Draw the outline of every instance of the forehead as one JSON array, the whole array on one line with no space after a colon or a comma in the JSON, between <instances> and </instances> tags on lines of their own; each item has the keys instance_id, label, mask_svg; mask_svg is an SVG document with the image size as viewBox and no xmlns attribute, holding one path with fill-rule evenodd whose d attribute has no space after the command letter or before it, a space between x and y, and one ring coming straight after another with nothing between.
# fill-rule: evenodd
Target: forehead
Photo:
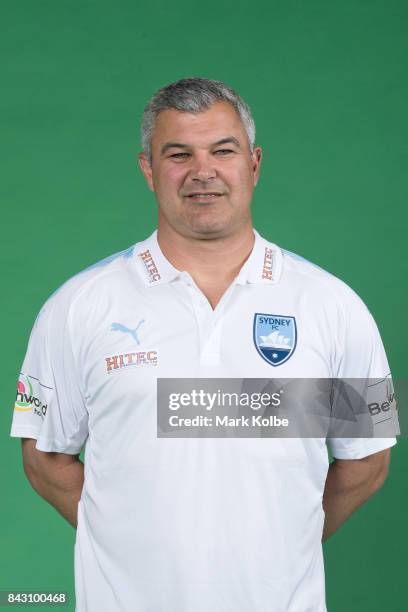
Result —
<instances>
[{"instance_id":1,"label":"forehead","mask_svg":"<svg viewBox=\"0 0 408 612\"><path fill-rule=\"evenodd\" d=\"M226 136L235 136L242 144L247 138L245 128L239 116L231 104L223 100L212 105L209 109L196 114L184 112L173 109L162 111L157 118L152 139L152 147L159 146L169 141L176 141L199 146L206 143L215 142Z\"/></svg>"}]
</instances>

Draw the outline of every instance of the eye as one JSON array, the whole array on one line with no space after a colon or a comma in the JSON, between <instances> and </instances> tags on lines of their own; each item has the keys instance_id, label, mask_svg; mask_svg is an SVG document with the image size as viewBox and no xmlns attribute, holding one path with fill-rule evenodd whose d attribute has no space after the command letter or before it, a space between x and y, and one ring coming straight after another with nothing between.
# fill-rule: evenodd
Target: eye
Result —
<instances>
[{"instance_id":1,"label":"eye","mask_svg":"<svg viewBox=\"0 0 408 612\"><path fill-rule=\"evenodd\" d=\"M215 154L220 154L222 156L226 155L230 153L234 153L234 151L229 149L219 149L215 151Z\"/></svg>"},{"instance_id":2,"label":"eye","mask_svg":"<svg viewBox=\"0 0 408 612\"><path fill-rule=\"evenodd\" d=\"M170 155L170 158L178 159L182 159L190 155L188 154L190 153L183 152L179 152L181 153L177 153Z\"/></svg>"}]
</instances>

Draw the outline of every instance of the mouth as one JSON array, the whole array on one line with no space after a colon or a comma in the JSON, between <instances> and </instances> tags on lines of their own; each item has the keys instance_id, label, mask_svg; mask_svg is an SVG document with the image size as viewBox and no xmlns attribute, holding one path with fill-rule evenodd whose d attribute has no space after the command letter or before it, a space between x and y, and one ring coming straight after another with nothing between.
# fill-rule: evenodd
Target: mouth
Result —
<instances>
[{"instance_id":1,"label":"mouth","mask_svg":"<svg viewBox=\"0 0 408 612\"><path fill-rule=\"evenodd\" d=\"M218 192L195 192L187 195L186 197L194 201L212 201L218 198L223 196L223 194Z\"/></svg>"}]
</instances>

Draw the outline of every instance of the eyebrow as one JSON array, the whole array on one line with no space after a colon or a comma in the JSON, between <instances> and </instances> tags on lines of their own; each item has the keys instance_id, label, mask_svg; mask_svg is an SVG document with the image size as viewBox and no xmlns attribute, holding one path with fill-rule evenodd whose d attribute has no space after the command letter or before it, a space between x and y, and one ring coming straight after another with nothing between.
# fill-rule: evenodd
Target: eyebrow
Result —
<instances>
[{"instance_id":1,"label":"eyebrow","mask_svg":"<svg viewBox=\"0 0 408 612\"><path fill-rule=\"evenodd\" d=\"M237 138L232 136L228 136L212 144L211 147L226 144L233 144L239 148L242 148ZM174 148L178 148L185 149L189 148L189 145L183 143L173 142L168 142L161 148L161 156L163 156L169 149Z\"/></svg>"}]
</instances>

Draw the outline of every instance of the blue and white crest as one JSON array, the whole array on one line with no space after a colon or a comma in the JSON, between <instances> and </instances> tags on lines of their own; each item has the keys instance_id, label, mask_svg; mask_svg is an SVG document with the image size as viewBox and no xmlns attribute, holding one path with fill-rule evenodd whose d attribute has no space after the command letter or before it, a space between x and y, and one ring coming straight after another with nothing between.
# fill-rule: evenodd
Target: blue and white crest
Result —
<instances>
[{"instance_id":1,"label":"blue and white crest","mask_svg":"<svg viewBox=\"0 0 408 612\"><path fill-rule=\"evenodd\" d=\"M255 313L254 317L253 334L255 346L258 352L263 359L273 366L277 366L282 364L290 358L296 348L297 336L297 331L295 317L271 314L259 313Z\"/></svg>"}]
</instances>

